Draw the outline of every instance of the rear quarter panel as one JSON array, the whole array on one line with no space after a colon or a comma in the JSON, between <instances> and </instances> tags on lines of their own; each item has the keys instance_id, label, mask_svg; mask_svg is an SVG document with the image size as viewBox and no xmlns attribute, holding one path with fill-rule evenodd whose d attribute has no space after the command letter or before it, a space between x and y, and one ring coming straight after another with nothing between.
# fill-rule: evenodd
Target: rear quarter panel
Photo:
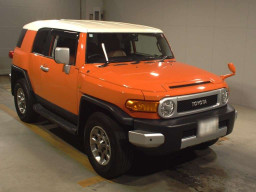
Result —
<instances>
[{"instance_id":1,"label":"rear quarter panel","mask_svg":"<svg viewBox=\"0 0 256 192\"><path fill-rule=\"evenodd\" d=\"M25 34L21 47L19 48L20 47L16 47L14 51L13 64L17 66L26 70L30 69L29 68L29 53L31 52L35 36L36 36L36 31L27 30L26 35Z\"/></svg>"}]
</instances>

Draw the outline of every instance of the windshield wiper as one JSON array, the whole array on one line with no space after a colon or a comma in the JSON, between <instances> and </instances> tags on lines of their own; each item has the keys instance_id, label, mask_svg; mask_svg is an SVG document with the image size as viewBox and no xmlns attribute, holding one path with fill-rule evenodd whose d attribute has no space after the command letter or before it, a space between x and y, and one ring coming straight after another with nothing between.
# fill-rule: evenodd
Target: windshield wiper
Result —
<instances>
[{"instance_id":1,"label":"windshield wiper","mask_svg":"<svg viewBox=\"0 0 256 192\"><path fill-rule=\"evenodd\" d=\"M143 61L149 60L153 60L157 58L154 56L149 56L147 57L142 58L144 59L140 59Z\"/></svg>"},{"instance_id":2,"label":"windshield wiper","mask_svg":"<svg viewBox=\"0 0 256 192\"><path fill-rule=\"evenodd\" d=\"M146 57L145 57L139 60L140 59L136 59L135 62L131 63L132 64L137 64L141 61L144 61L158 59L154 56L148 56ZM163 56L163 57L159 59L162 59L158 62L162 62L166 59L170 57L168 56Z\"/></svg>"},{"instance_id":3,"label":"windshield wiper","mask_svg":"<svg viewBox=\"0 0 256 192\"><path fill-rule=\"evenodd\" d=\"M159 62L164 62L164 60L168 58L167 54L166 56L163 56Z\"/></svg>"},{"instance_id":4,"label":"windshield wiper","mask_svg":"<svg viewBox=\"0 0 256 192\"><path fill-rule=\"evenodd\" d=\"M108 65L110 62L108 58L108 56L106 50L105 45L104 43L100 44L102 45L102 49L106 60L104 64L98 67L104 67L108 66Z\"/></svg>"},{"instance_id":5,"label":"windshield wiper","mask_svg":"<svg viewBox=\"0 0 256 192\"><path fill-rule=\"evenodd\" d=\"M141 60L137 57L134 58L135 61L130 64L136 64L140 63Z\"/></svg>"}]
</instances>

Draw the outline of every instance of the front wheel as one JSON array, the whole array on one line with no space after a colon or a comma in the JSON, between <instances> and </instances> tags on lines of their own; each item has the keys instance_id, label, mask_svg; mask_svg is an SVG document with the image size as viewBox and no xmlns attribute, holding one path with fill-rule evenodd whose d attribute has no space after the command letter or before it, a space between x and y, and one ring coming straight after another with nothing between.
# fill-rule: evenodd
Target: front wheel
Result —
<instances>
[{"instance_id":1,"label":"front wheel","mask_svg":"<svg viewBox=\"0 0 256 192\"><path fill-rule=\"evenodd\" d=\"M85 148L90 162L97 173L103 177L110 179L118 176L124 173L129 170L132 164L133 153L129 145L127 136L121 127L113 120L105 114L100 112L96 112L90 116L87 122L85 127L84 138Z\"/></svg>"}]
</instances>

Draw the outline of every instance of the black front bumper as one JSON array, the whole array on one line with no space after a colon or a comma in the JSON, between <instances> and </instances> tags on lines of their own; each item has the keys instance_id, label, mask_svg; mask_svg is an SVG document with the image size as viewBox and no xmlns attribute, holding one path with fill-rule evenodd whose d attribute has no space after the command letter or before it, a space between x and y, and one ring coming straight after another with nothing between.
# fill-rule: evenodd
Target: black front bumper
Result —
<instances>
[{"instance_id":1,"label":"black front bumper","mask_svg":"<svg viewBox=\"0 0 256 192\"><path fill-rule=\"evenodd\" d=\"M160 133L164 135L165 139L164 143L161 146L153 148L146 148L138 147L139 149L152 154L166 154L180 150L181 148L182 139L192 136L197 134L198 121L215 117L218 117L219 121L219 128L224 126L228 127L227 128L226 136L232 132L236 115L235 109L230 105L228 105L220 108L204 112L186 116L167 120L161 119L154 120L150 119L134 119L134 130L141 130L156 133Z\"/></svg>"}]
</instances>

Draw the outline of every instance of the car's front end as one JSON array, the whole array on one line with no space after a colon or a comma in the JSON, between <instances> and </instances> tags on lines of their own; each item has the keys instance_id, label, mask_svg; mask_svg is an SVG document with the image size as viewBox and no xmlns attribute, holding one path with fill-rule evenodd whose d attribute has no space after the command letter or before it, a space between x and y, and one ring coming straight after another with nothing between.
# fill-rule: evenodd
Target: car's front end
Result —
<instances>
[{"instance_id":1,"label":"car's front end","mask_svg":"<svg viewBox=\"0 0 256 192\"><path fill-rule=\"evenodd\" d=\"M151 153L164 154L180 150L192 146L215 140L232 132L236 115L235 109L228 103L229 91L224 79L232 74L225 76L218 76L206 71L193 66L182 63L176 61L170 48L165 38L162 33L88 33L87 67L85 74L89 78L97 79L97 86L95 86L94 91L87 91L89 95L99 98L115 105L125 112L129 117L133 123L130 125L128 133L129 142L140 149ZM96 95L100 91L102 95ZM139 95L133 96L135 92ZM98 51L96 55L94 51Z\"/></svg>"},{"instance_id":2,"label":"car's front end","mask_svg":"<svg viewBox=\"0 0 256 192\"><path fill-rule=\"evenodd\" d=\"M217 139L231 133L233 129L236 113L235 109L228 103L228 93L226 88L222 88L211 91L174 97L166 97L160 100L159 103L157 113L162 118L156 119L144 119L134 118L134 130L129 131L129 140L131 143L147 152L157 154L163 154L172 152L192 146Z\"/></svg>"}]
</instances>

